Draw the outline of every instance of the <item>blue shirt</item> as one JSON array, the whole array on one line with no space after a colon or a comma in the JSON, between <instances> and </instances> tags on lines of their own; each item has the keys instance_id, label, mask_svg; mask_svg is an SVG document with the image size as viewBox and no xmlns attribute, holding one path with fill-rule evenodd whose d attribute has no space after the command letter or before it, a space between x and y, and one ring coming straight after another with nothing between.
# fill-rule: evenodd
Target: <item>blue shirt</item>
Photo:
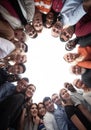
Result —
<instances>
[{"instance_id":1,"label":"blue shirt","mask_svg":"<svg viewBox=\"0 0 91 130\"><path fill-rule=\"evenodd\" d=\"M16 86L15 85L10 83L11 82L7 82L3 84L0 86L0 102L7 98L7 97L11 95L15 92Z\"/></svg>"},{"instance_id":2,"label":"blue shirt","mask_svg":"<svg viewBox=\"0 0 91 130\"><path fill-rule=\"evenodd\" d=\"M82 4L83 2L83 0L66 0L60 13L61 13L62 17L63 26L71 26L76 24L86 13L84 9Z\"/></svg>"}]
</instances>

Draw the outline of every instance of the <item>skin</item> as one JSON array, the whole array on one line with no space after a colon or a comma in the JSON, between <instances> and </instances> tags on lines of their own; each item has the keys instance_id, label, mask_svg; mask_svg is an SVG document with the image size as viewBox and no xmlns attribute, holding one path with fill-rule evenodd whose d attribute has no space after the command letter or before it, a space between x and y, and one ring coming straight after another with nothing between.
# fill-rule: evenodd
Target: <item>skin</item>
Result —
<instances>
[{"instance_id":1,"label":"skin","mask_svg":"<svg viewBox=\"0 0 91 130\"><path fill-rule=\"evenodd\" d=\"M71 37L72 39L72 37L74 33L74 28L75 27L71 26L70 27L62 29L60 36L60 38L64 39L64 41L68 41Z\"/></svg>"},{"instance_id":2,"label":"skin","mask_svg":"<svg viewBox=\"0 0 91 130\"><path fill-rule=\"evenodd\" d=\"M48 100L44 103L47 110L47 111L52 112L54 111L54 104L53 103L50 99Z\"/></svg>"},{"instance_id":3,"label":"skin","mask_svg":"<svg viewBox=\"0 0 91 130\"><path fill-rule=\"evenodd\" d=\"M11 66L8 68L8 72L14 74L19 74L23 73L23 69L21 65L15 64L16 65Z\"/></svg>"},{"instance_id":4,"label":"skin","mask_svg":"<svg viewBox=\"0 0 91 130\"><path fill-rule=\"evenodd\" d=\"M38 106L38 113L40 117L43 117L45 115L46 111L45 107L44 107L43 103L39 103Z\"/></svg>"},{"instance_id":5,"label":"skin","mask_svg":"<svg viewBox=\"0 0 91 130\"><path fill-rule=\"evenodd\" d=\"M51 35L54 37L59 37L62 29L62 25L60 21L57 21L53 26L51 30Z\"/></svg>"},{"instance_id":6,"label":"skin","mask_svg":"<svg viewBox=\"0 0 91 130\"><path fill-rule=\"evenodd\" d=\"M69 63L75 61L77 57L78 59L79 55L75 53L68 53L66 54L65 54L63 58L65 58L63 59Z\"/></svg>"},{"instance_id":7,"label":"skin","mask_svg":"<svg viewBox=\"0 0 91 130\"><path fill-rule=\"evenodd\" d=\"M23 79L22 79L18 81L17 84L16 91L19 92L25 91L28 85L28 82Z\"/></svg>"}]
</instances>

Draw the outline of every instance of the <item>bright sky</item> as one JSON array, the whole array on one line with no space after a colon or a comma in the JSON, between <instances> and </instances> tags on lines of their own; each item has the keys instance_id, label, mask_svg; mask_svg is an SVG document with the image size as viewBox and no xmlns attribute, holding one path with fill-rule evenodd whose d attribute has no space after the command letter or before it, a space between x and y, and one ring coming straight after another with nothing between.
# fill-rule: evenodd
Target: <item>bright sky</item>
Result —
<instances>
[{"instance_id":1,"label":"bright sky","mask_svg":"<svg viewBox=\"0 0 91 130\"><path fill-rule=\"evenodd\" d=\"M63 56L67 51L65 51L65 43L63 43L58 39L60 38L55 38L51 36L51 30L49 29L43 29L43 31L41 34L40 33L36 39L33 39L29 38L27 42L28 46L28 56L27 69L25 75L25 76L29 78L31 84L32 82L36 87L37 88L33 98L33 101L37 103L41 101L42 101L45 96L51 96L54 92L58 93L61 87L62 89L64 82L72 82L76 77L76 76L70 73L69 70L69 64L64 61Z\"/></svg>"}]
</instances>

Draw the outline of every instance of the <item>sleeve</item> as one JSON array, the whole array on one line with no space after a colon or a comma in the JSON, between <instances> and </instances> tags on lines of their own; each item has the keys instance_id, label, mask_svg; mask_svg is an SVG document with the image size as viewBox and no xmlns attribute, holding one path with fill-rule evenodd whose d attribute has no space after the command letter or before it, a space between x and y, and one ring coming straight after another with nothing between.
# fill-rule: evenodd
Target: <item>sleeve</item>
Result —
<instances>
[{"instance_id":1,"label":"sleeve","mask_svg":"<svg viewBox=\"0 0 91 130\"><path fill-rule=\"evenodd\" d=\"M79 66L89 69L91 69L91 61L81 61L83 62L79 62L78 65Z\"/></svg>"},{"instance_id":2,"label":"sleeve","mask_svg":"<svg viewBox=\"0 0 91 130\"><path fill-rule=\"evenodd\" d=\"M66 106L65 109L67 115L70 120L71 118L75 113L74 106Z\"/></svg>"},{"instance_id":3,"label":"sleeve","mask_svg":"<svg viewBox=\"0 0 91 130\"><path fill-rule=\"evenodd\" d=\"M32 21L35 13L35 7L34 0L24 0L25 8L27 15L27 20L28 22Z\"/></svg>"},{"instance_id":4,"label":"sleeve","mask_svg":"<svg viewBox=\"0 0 91 130\"><path fill-rule=\"evenodd\" d=\"M60 113L56 114L55 112L55 118L59 129L62 130L68 130L68 129L67 116L65 112L61 112L61 111L60 109Z\"/></svg>"},{"instance_id":5,"label":"sleeve","mask_svg":"<svg viewBox=\"0 0 91 130\"><path fill-rule=\"evenodd\" d=\"M15 49L15 45L10 41L0 37L0 59L4 58L5 57L9 54Z\"/></svg>"},{"instance_id":6,"label":"sleeve","mask_svg":"<svg viewBox=\"0 0 91 130\"><path fill-rule=\"evenodd\" d=\"M44 116L44 124L46 128L46 130L55 130L53 122L54 122L54 117L53 119L52 115L48 115L48 114Z\"/></svg>"},{"instance_id":7,"label":"sleeve","mask_svg":"<svg viewBox=\"0 0 91 130\"><path fill-rule=\"evenodd\" d=\"M61 11L62 17L63 26L71 26L76 24L86 13L83 8L82 3L84 1L80 0L75 0L77 1L73 0L66 0L66 2L65 2L63 7Z\"/></svg>"}]
</instances>

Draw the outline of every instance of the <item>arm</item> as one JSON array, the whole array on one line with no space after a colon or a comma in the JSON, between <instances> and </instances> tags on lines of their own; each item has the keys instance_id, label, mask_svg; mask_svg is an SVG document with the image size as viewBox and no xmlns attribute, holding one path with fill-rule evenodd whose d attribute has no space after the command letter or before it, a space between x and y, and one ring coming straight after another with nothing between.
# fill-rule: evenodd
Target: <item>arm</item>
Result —
<instances>
[{"instance_id":1,"label":"arm","mask_svg":"<svg viewBox=\"0 0 91 130\"><path fill-rule=\"evenodd\" d=\"M15 49L15 45L10 41L0 37L0 46L1 44L0 49L0 58L4 58L5 57L9 54Z\"/></svg>"},{"instance_id":2,"label":"arm","mask_svg":"<svg viewBox=\"0 0 91 130\"><path fill-rule=\"evenodd\" d=\"M74 114L71 118L71 120L73 123L78 129L79 130L87 130L85 127L76 115Z\"/></svg>"},{"instance_id":3,"label":"arm","mask_svg":"<svg viewBox=\"0 0 91 130\"><path fill-rule=\"evenodd\" d=\"M79 105L78 106L78 107L80 110L89 121L91 122L91 114L86 107L82 104L81 104Z\"/></svg>"},{"instance_id":4,"label":"arm","mask_svg":"<svg viewBox=\"0 0 91 130\"><path fill-rule=\"evenodd\" d=\"M17 130L23 130L24 128L24 122L26 110L26 109L25 107L22 111L20 119L19 126Z\"/></svg>"},{"instance_id":5,"label":"arm","mask_svg":"<svg viewBox=\"0 0 91 130\"><path fill-rule=\"evenodd\" d=\"M81 62L80 62L76 65L83 67L84 68L91 69L91 61L83 61Z\"/></svg>"}]
</instances>

